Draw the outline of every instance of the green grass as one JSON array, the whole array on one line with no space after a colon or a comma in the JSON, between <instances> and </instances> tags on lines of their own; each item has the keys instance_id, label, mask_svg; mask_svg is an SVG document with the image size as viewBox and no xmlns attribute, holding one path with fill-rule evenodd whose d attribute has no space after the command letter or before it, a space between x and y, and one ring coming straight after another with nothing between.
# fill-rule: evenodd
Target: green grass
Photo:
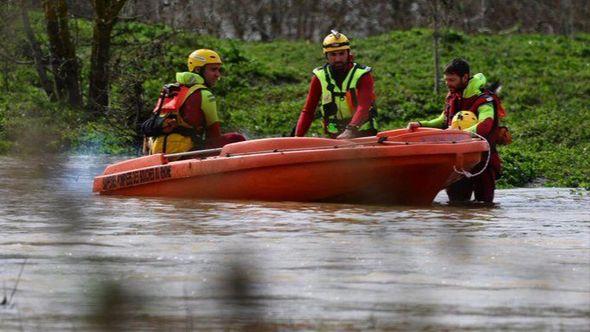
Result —
<instances>
[{"instance_id":1,"label":"green grass","mask_svg":"<svg viewBox=\"0 0 590 332\"><path fill-rule=\"evenodd\" d=\"M0 151L20 150L29 145L53 151L78 150L106 153L128 153L137 151L138 138L134 112L130 111L130 86L139 82L144 90L140 98L145 106L139 120L147 118L162 84L173 81L175 72L185 70L186 56L194 49L205 47L218 50L224 61L224 76L215 89L219 97L219 110L225 131L239 129L251 138L287 135L295 124L306 96L312 69L324 62L319 44L302 41L277 41L270 43L231 41L176 31L164 26L147 26L136 22L117 25L113 49L113 68L111 109L104 119L91 123L84 121L83 111L76 111L48 101L36 82L36 75L32 67L18 67L8 74L12 83L7 92L0 97ZM590 163L587 157L590 143L590 34L579 34L572 38L544 35L468 35L448 30L442 37L441 58L443 64L455 57L463 57L470 62L474 73L483 72L490 81L502 81L502 97L509 116L503 122L510 127L514 140L512 145L500 148L505 170L499 186L545 185L590 188ZM399 128L409 121L434 117L440 113L445 95L433 94L432 36L430 30L416 29L390 33L352 41L356 61L373 67L381 129ZM91 28L89 21L78 20L71 23L77 27L79 57L83 66L82 86L86 89L89 68ZM40 140L35 135L22 137L27 128L43 133L42 144L30 144L26 140ZM33 20L41 40L45 40L41 16L35 15ZM310 134L321 134L317 120ZM15 43L23 43L23 39L16 38Z\"/></svg>"}]
</instances>

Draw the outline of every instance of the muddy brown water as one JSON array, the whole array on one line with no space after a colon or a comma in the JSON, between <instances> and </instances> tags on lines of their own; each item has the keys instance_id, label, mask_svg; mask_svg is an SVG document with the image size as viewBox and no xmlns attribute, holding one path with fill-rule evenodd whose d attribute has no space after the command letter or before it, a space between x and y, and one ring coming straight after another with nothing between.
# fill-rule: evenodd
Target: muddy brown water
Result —
<instances>
[{"instance_id":1,"label":"muddy brown water","mask_svg":"<svg viewBox=\"0 0 590 332\"><path fill-rule=\"evenodd\" d=\"M0 157L0 280L1 284L0 329L32 331L107 330L352 330L590 330L590 195L569 189L531 188L498 191L496 207L449 207L444 193L439 195L432 206L423 208L306 203L229 202L98 196L91 193L92 178L120 157L88 156L48 156L36 158Z\"/></svg>"}]
</instances>

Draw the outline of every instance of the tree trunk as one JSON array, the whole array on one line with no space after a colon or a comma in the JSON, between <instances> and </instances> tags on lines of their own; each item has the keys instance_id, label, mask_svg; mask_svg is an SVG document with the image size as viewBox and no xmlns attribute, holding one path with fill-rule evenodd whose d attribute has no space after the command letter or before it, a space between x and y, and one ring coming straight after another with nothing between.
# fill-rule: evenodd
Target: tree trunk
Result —
<instances>
[{"instance_id":1,"label":"tree trunk","mask_svg":"<svg viewBox=\"0 0 590 332\"><path fill-rule=\"evenodd\" d=\"M62 65L61 54L63 54L62 44L59 38L59 27L55 3L49 0L45 0L43 4L46 21L46 26L48 35L50 54L50 61L54 78L55 85L55 89L58 99L63 100L65 93L65 85L64 80L60 72L60 69Z\"/></svg>"},{"instance_id":2,"label":"tree trunk","mask_svg":"<svg viewBox=\"0 0 590 332\"><path fill-rule=\"evenodd\" d=\"M570 37L573 35L573 13L571 0L562 0L558 3L560 4L561 20L561 31L563 35Z\"/></svg>"},{"instance_id":3,"label":"tree trunk","mask_svg":"<svg viewBox=\"0 0 590 332\"><path fill-rule=\"evenodd\" d=\"M28 14L28 10L26 6L25 0L21 0L20 3L21 11L21 15L25 32L31 46L32 51L37 72L39 76L40 82L47 95L52 101L56 101L56 97L54 91L52 82L48 78L43 61L43 57L41 49L39 44L37 41L33 31L31 27Z\"/></svg>"},{"instance_id":4,"label":"tree trunk","mask_svg":"<svg viewBox=\"0 0 590 332\"><path fill-rule=\"evenodd\" d=\"M110 74L109 67L111 38L111 34L118 15L126 0L93 0L92 4L95 10L91 59L91 64L89 78L89 96L88 105L92 116L97 116L105 112L109 105L109 78Z\"/></svg>"},{"instance_id":5,"label":"tree trunk","mask_svg":"<svg viewBox=\"0 0 590 332\"><path fill-rule=\"evenodd\" d=\"M270 6L271 18L270 22L271 28L272 39L277 39L282 37L282 32L283 16L281 11L285 10L281 6L278 0L271 0Z\"/></svg>"},{"instance_id":6,"label":"tree trunk","mask_svg":"<svg viewBox=\"0 0 590 332\"><path fill-rule=\"evenodd\" d=\"M71 40L67 15L67 6L65 0L45 0L43 3L47 26L48 36L50 45L52 69L56 86L56 91L59 99L68 101L72 106L77 107L81 106L82 100L79 83L79 65L75 53L75 47Z\"/></svg>"},{"instance_id":7,"label":"tree trunk","mask_svg":"<svg viewBox=\"0 0 590 332\"><path fill-rule=\"evenodd\" d=\"M71 39L67 15L67 5L65 0L60 0L58 3L59 17L59 35L63 44L64 54L63 72L65 80L65 86L68 94L70 106L81 107L82 105L82 99L79 79L80 77L78 60L76 56L75 47Z\"/></svg>"},{"instance_id":8,"label":"tree trunk","mask_svg":"<svg viewBox=\"0 0 590 332\"><path fill-rule=\"evenodd\" d=\"M304 10L302 6L297 8L296 35L296 39L298 39L298 40L303 38L304 28L303 26L304 22L303 23Z\"/></svg>"},{"instance_id":9,"label":"tree trunk","mask_svg":"<svg viewBox=\"0 0 590 332\"><path fill-rule=\"evenodd\" d=\"M109 104L109 65L110 43L110 37L113 27L103 23L98 18L94 23L93 37L89 83L89 107L92 115L97 116L105 111Z\"/></svg>"},{"instance_id":10,"label":"tree trunk","mask_svg":"<svg viewBox=\"0 0 590 332\"><path fill-rule=\"evenodd\" d=\"M433 8L432 12L434 25L433 39L433 43L434 71L435 72L434 79L434 91L437 96L440 92L440 82L441 78L440 69L439 39L440 35L439 26L439 11L438 0L433 0Z\"/></svg>"},{"instance_id":11,"label":"tree trunk","mask_svg":"<svg viewBox=\"0 0 590 332\"><path fill-rule=\"evenodd\" d=\"M489 8L487 0L481 0L481 28L482 28L486 30L488 29L487 23L487 17Z\"/></svg>"},{"instance_id":12,"label":"tree trunk","mask_svg":"<svg viewBox=\"0 0 590 332\"><path fill-rule=\"evenodd\" d=\"M255 23L254 25L255 29L259 34L261 42L267 42L271 40L271 37L268 32L267 28L266 19L266 15L270 12L269 5L264 2L259 2L257 6L258 8L254 7L254 18Z\"/></svg>"}]
</instances>

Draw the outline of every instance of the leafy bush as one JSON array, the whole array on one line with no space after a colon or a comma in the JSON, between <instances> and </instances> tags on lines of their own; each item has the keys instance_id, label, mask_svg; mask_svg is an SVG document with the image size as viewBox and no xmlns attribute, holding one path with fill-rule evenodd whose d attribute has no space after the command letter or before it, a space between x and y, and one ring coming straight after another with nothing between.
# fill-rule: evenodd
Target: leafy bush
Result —
<instances>
[{"instance_id":1,"label":"leafy bush","mask_svg":"<svg viewBox=\"0 0 590 332\"><path fill-rule=\"evenodd\" d=\"M134 145L136 133L134 131L127 129L120 131L113 131L112 125L106 122L96 123L89 123L81 127L78 136L78 138L73 145L72 149L79 153L88 154L104 153L113 154L132 154L137 153L138 149Z\"/></svg>"},{"instance_id":2,"label":"leafy bush","mask_svg":"<svg viewBox=\"0 0 590 332\"><path fill-rule=\"evenodd\" d=\"M514 186L519 187L527 185L531 183L535 180L539 179L538 166L537 167L538 162L534 154L520 148L512 147L512 148L501 151L501 154L503 162L503 173L498 184L501 187L512 187Z\"/></svg>"}]
</instances>

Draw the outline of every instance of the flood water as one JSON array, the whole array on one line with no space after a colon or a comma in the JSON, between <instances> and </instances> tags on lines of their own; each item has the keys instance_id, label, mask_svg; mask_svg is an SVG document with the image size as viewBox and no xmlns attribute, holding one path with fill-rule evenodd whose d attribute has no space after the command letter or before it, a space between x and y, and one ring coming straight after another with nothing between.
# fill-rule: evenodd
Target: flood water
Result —
<instances>
[{"instance_id":1,"label":"flood water","mask_svg":"<svg viewBox=\"0 0 590 332\"><path fill-rule=\"evenodd\" d=\"M590 195L567 189L542 188L499 190L495 207L449 207L442 193L430 208L303 203L227 202L95 196L91 191L93 177L119 157L76 156L47 156L35 158L0 157L0 281L1 285L0 330L48 331L109 330L247 330L258 331L293 330L351 331L364 330L538 330L590 331Z\"/></svg>"}]
</instances>

